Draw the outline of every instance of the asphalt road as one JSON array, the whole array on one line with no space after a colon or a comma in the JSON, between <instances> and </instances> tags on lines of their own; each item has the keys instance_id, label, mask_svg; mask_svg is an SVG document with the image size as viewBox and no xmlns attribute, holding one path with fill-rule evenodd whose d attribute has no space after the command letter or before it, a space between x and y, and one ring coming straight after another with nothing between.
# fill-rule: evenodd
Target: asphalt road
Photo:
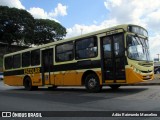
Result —
<instances>
[{"instance_id":1,"label":"asphalt road","mask_svg":"<svg viewBox=\"0 0 160 120\"><path fill-rule=\"evenodd\" d=\"M65 87L58 88L55 90L49 90L46 88L40 88L36 91L27 91L22 87L12 87L4 85L2 81L0 81L0 111L61 111L98 111L150 111L148 112L160 111L160 87L159 85L149 86L124 86L120 87L120 89L114 91L112 90L108 87L104 87L101 93L87 93L84 87L73 87L75 88ZM112 118L106 117L73 117L69 116L71 117L56 117L40 118L36 118L39 120L44 119L51 120L58 119L65 120L70 120L74 119L78 120L81 119L90 120L104 119L102 120L112 119L121 120L125 119L130 120L140 120L144 119L146 120L155 119L160 119L157 117L130 117L132 118L124 117L110 117ZM7 118L10 120L15 120L19 119L21 120L26 119L28 118ZM0 120L6 119L4 118L0 118Z\"/></svg>"}]
</instances>

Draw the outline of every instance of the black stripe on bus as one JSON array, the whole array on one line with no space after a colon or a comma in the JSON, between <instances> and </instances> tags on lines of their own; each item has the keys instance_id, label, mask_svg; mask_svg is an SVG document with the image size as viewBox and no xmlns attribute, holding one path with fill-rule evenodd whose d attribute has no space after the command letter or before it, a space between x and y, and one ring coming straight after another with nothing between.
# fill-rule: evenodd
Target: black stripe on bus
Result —
<instances>
[{"instance_id":1,"label":"black stripe on bus","mask_svg":"<svg viewBox=\"0 0 160 120\"><path fill-rule=\"evenodd\" d=\"M33 69L33 68L23 68L25 69L14 70L10 71L6 71L4 72L4 76L8 76L17 75L24 75L24 70L27 69ZM34 67L35 70L35 68L40 68L40 74L42 72L42 68L40 67Z\"/></svg>"},{"instance_id":2,"label":"black stripe on bus","mask_svg":"<svg viewBox=\"0 0 160 120\"><path fill-rule=\"evenodd\" d=\"M77 70L88 69L99 68L101 67L100 60L90 61L92 60L87 60L83 61L79 61L76 63L63 64L59 65L55 65L51 66L51 68L50 72L57 72L71 70ZM22 69L18 70L8 71L4 72L4 76L20 75L24 75L24 69ZM40 67L40 72L41 74L43 70L41 69L44 67ZM45 72L49 72L49 69L45 69ZM25 69L27 69L26 67Z\"/></svg>"}]
</instances>

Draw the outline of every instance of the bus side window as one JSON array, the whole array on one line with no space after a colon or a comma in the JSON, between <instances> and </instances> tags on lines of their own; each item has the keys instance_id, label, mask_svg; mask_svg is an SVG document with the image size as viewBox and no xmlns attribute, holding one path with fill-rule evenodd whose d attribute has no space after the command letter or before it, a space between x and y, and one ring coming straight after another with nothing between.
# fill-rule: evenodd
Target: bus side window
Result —
<instances>
[{"instance_id":1,"label":"bus side window","mask_svg":"<svg viewBox=\"0 0 160 120\"><path fill-rule=\"evenodd\" d=\"M111 58L112 57L111 54L111 39L108 35L107 37L103 38L103 44L104 54L104 58Z\"/></svg>"},{"instance_id":2,"label":"bus side window","mask_svg":"<svg viewBox=\"0 0 160 120\"><path fill-rule=\"evenodd\" d=\"M97 55L97 39L96 39L93 37L89 38L86 38L81 40L77 40L76 43L76 59L80 59L89 58L96 57Z\"/></svg>"},{"instance_id":3,"label":"bus side window","mask_svg":"<svg viewBox=\"0 0 160 120\"><path fill-rule=\"evenodd\" d=\"M113 36L114 42L114 52L116 56L123 56L124 54L124 47L121 47L124 45L123 40L123 35L122 34L118 34L118 35Z\"/></svg>"},{"instance_id":4,"label":"bus side window","mask_svg":"<svg viewBox=\"0 0 160 120\"><path fill-rule=\"evenodd\" d=\"M13 68L20 68L21 66L21 55L19 54L15 55L13 57Z\"/></svg>"},{"instance_id":5,"label":"bus side window","mask_svg":"<svg viewBox=\"0 0 160 120\"><path fill-rule=\"evenodd\" d=\"M33 50L35 51L31 51L31 64L32 66L39 65L40 65L40 50Z\"/></svg>"},{"instance_id":6,"label":"bus side window","mask_svg":"<svg viewBox=\"0 0 160 120\"><path fill-rule=\"evenodd\" d=\"M73 60L74 56L74 47L73 42L69 42L59 45L56 46L56 62L62 62L66 61Z\"/></svg>"},{"instance_id":7,"label":"bus side window","mask_svg":"<svg viewBox=\"0 0 160 120\"><path fill-rule=\"evenodd\" d=\"M30 52L24 52L26 53L22 53L22 67L26 67L30 66Z\"/></svg>"},{"instance_id":8,"label":"bus side window","mask_svg":"<svg viewBox=\"0 0 160 120\"><path fill-rule=\"evenodd\" d=\"M7 56L9 57L5 57L5 62L4 66L5 64L5 69L8 70L8 69L12 69L13 65L13 57L11 56Z\"/></svg>"}]
</instances>

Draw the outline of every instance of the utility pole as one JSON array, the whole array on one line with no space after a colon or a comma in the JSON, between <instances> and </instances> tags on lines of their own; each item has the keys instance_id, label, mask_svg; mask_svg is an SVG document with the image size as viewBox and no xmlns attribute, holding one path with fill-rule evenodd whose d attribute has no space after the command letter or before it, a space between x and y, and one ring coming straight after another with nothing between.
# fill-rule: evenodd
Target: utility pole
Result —
<instances>
[{"instance_id":1,"label":"utility pole","mask_svg":"<svg viewBox=\"0 0 160 120\"><path fill-rule=\"evenodd\" d=\"M81 30L81 34L82 36L83 29L82 27Z\"/></svg>"}]
</instances>

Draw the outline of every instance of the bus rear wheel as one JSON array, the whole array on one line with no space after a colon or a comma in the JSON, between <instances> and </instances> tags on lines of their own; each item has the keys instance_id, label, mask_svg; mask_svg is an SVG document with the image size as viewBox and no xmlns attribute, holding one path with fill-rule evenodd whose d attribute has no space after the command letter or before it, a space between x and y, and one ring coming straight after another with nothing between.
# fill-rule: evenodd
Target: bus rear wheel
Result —
<instances>
[{"instance_id":1,"label":"bus rear wheel","mask_svg":"<svg viewBox=\"0 0 160 120\"><path fill-rule=\"evenodd\" d=\"M34 89L38 88L38 86L32 86L32 82L30 78L28 77L24 79L24 86L26 90L30 91Z\"/></svg>"},{"instance_id":2,"label":"bus rear wheel","mask_svg":"<svg viewBox=\"0 0 160 120\"><path fill-rule=\"evenodd\" d=\"M90 74L86 76L85 82L85 86L88 92L94 93L99 92L101 91L102 87L100 84L98 76L95 74Z\"/></svg>"}]
</instances>

